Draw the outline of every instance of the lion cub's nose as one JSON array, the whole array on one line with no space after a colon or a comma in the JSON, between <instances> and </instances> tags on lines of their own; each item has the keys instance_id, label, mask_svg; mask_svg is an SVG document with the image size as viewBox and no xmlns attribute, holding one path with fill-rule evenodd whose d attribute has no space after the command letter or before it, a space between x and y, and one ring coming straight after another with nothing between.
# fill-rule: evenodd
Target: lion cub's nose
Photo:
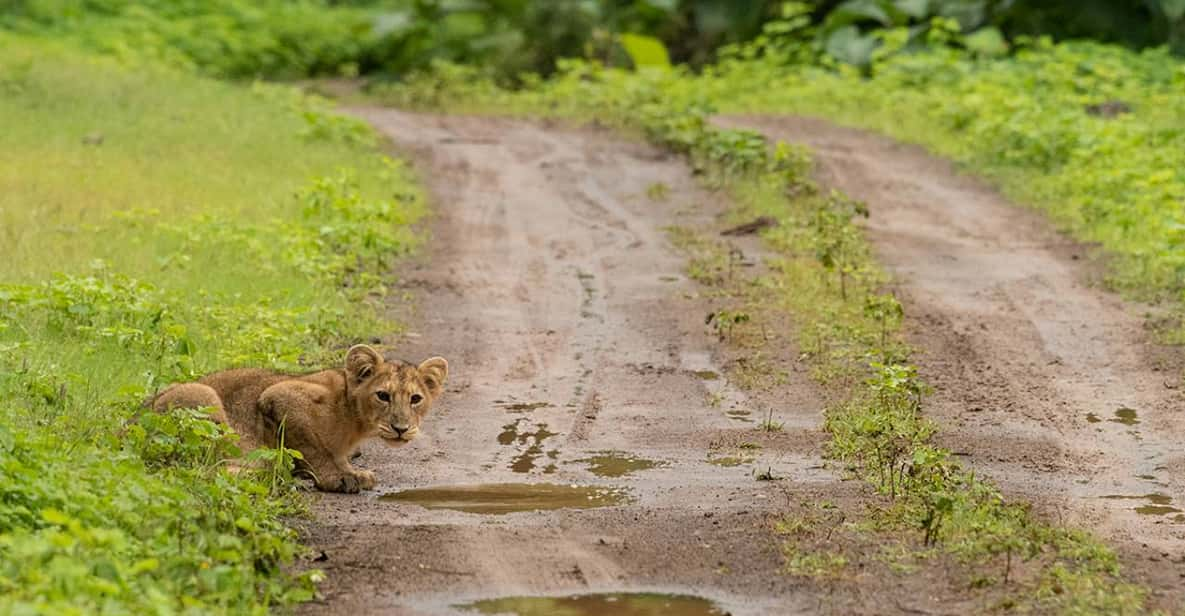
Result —
<instances>
[{"instance_id":1,"label":"lion cub's nose","mask_svg":"<svg viewBox=\"0 0 1185 616\"><path fill-rule=\"evenodd\" d=\"M408 427L401 428L397 426L393 425L391 427L398 437L402 437L409 429Z\"/></svg>"}]
</instances>

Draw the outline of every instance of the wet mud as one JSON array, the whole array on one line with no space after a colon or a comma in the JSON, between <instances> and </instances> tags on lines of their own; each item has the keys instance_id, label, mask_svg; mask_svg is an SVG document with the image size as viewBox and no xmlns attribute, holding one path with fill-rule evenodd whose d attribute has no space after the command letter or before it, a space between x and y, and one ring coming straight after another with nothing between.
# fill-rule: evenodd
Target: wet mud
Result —
<instances>
[{"instance_id":1,"label":"wet mud","mask_svg":"<svg viewBox=\"0 0 1185 616\"><path fill-rule=\"evenodd\" d=\"M411 489L381 495L378 500L393 503L407 503L430 509L447 509L469 513L496 515L521 512L561 509L585 509L618 505L629 501L628 493L621 489L596 486L564 485L541 483L508 483L504 484L482 484L470 486L449 486Z\"/></svg>"}]
</instances>

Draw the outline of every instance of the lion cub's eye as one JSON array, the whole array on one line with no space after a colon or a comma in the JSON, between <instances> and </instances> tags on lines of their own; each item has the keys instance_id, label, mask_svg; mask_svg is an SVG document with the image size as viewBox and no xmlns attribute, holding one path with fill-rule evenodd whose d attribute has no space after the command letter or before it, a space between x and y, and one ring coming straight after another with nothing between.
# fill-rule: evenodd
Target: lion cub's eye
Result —
<instances>
[{"instance_id":1,"label":"lion cub's eye","mask_svg":"<svg viewBox=\"0 0 1185 616\"><path fill-rule=\"evenodd\" d=\"M410 397L411 404L416 405L423 401L423 397L419 394L412 394L411 399Z\"/></svg>"},{"instance_id":2,"label":"lion cub's eye","mask_svg":"<svg viewBox=\"0 0 1185 616\"><path fill-rule=\"evenodd\" d=\"M386 391L376 391L376 397L381 401L385 402L389 402L391 398L390 399L390 394Z\"/></svg>"}]
</instances>

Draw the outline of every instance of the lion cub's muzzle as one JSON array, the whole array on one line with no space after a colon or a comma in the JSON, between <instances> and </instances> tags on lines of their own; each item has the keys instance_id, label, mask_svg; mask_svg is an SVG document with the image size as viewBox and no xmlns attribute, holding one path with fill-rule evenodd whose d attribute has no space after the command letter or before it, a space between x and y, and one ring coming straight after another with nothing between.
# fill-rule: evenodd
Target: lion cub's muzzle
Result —
<instances>
[{"instance_id":1,"label":"lion cub's muzzle","mask_svg":"<svg viewBox=\"0 0 1185 616\"><path fill-rule=\"evenodd\" d=\"M420 433L419 428L414 426L402 429L392 425L384 425L379 427L379 435L388 445L395 446L401 445L416 438Z\"/></svg>"}]
</instances>

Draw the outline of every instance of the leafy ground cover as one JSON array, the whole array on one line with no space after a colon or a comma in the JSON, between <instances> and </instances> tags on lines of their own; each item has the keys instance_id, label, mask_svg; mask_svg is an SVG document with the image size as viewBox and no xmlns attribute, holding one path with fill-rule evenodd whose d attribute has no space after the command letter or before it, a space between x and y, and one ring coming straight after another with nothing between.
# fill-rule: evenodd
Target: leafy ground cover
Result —
<instances>
[{"instance_id":1,"label":"leafy ground cover","mask_svg":"<svg viewBox=\"0 0 1185 616\"><path fill-rule=\"evenodd\" d=\"M71 39L83 48L134 63L167 64L220 77L255 77L294 78L317 74L332 75L356 73L360 65L380 41L372 27L373 13L357 7L336 7L319 0L265 0L260 2L239 0L182 1L156 0L133 2L118 0L48 1L15 0L0 18L0 27L17 32Z\"/></svg>"},{"instance_id":2,"label":"leafy ground cover","mask_svg":"<svg viewBox=\"0 0 1185 616\"><path fill-rule=\"evenodd\" d=\"M721 110L813 114L872 129L925 146L997 182L1012 197L1040 208L1077 238L1100 245L1110 259L1113 285L1145 299L1168 300L1178 305L1185 297L1185 161L1185 65L1162 49L1135 53L1121 48L1090 43L1053 44L1036 39L1006 58L980 59L951 43L936 45L928 53L893 55L876 64L867 79L850 71L780 66L771 54L763 61L733 61L701 81ZM744 87L759 82L761 89ZM1173 309L1179 322L1181 309Z\"/></svg>"},{"instance_id":3,"label":"leafy ground cover","mask_svg":"<svg viewBox=\"0 0 1185 616\"><path fill-rule=\"evenodd\" d=\"M104 613L257 612L310 597L315 573L289 570L299 544L283 519L303 510L280 452L262 452L267 472L229 474L222 467L237 454L233 437L193 412L136 417L142 400L164 384L228 366L250 364L292 370L336 360L339 348L376 332L385 289L379 278L393 260L419 244L410 227L426 210L408 169L378 154L376 139L366 126L331 114L325 103L276 86L237 87L143 64L134 70L46 41L0 34L0 134L0 368L0 612Z\"/></svg>"},{"instance_id":4,"label":"leafy ground cover","mask_svg":"<svg viewBox=\"0 0 1185 616\"><path fill-rule=\"evenodd\" d=\"M903 309L894 297L883 292L884 275L874 262L856 222L864 207L840 194L822 192L810 181L810 153L782 142L773 147L754 132L714 129L707 119L731 83L726 77L694 77L679 71L658 70L630 73L577 62L563 65L561 76L521 92L504 92L456 67L386 94L402 103L460 101L460 107L472 111L548 114L581 120L593 119L641 133L675 151L686 154L705 180L733 192L738 204L735 223L770 215L778 224L763 235L777 257L770 262L771 273L727 292L735 296L736 310L730 310L725 340L743 340L746 327L761 333L779 320L762 318L773 313L792 315L798 346L811 358L816 376L839 400L826 411L831 457L886 496L890 505L868 511L868 527L881 532L903 532L915 538L903 548L922 559L937 552L966 567L966 581L999 608L1077 613L1137 613L1143 608L1146 590L1123 580L1115 554L1086 533L1042 523L1021 503L1010 503L991 485L964 468L946 451L931 444L934 427L922 414L927 386L918 377L898 330ZM683 233L678 242L693 253L689 273L706 282L730 279L728 249ZM845 565L844 555L809 552L789 544L786 555L790 572L830 572ZM766 339L759 333L746 338Z\"/></svg>"}]
</instances>

